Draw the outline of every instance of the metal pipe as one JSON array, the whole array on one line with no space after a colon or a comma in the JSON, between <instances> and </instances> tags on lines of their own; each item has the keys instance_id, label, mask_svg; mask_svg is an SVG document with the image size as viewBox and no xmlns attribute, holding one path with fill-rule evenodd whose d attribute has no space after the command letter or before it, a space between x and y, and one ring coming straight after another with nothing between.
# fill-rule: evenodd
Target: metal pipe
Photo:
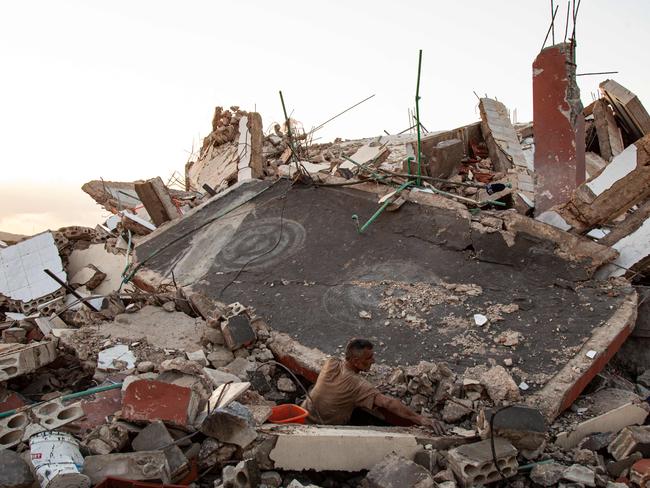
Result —
<instances>
[{"instance_id":1,"label":"metal pipe","mask_svg":"<svg viewBox=\"0 0 650 488\"><path fill-rule=\"evenodd\" d=\"M359 228L358 233L363 233L379 216L392 202L391 198L388 198L374 214L370 218L365 224ZM399 195L404 189L413 184L413 181L407 181L400 186L395 192L395 196Z\"/></svg>"},{"instance_id":2,"label":"metal pipe","mask_svg":"<svg viewBox=\"0 0 650 488\"><path fill-rule=\"evenodd\" d=\"M89 298L85 298L80 295L71 287L66 283L60 279L52 272L48 269L44 269L43 271L54 280L63 287L71 294L79 300L86 306L95 312L100 312L93 305L88 302Z\"/></svg>"},{"instance_id":3,"label":"metal pipe","mask_svg":"<svg viewBox=\"0 0 650 488\"><path fill-rule=\"evenodd\" d=\"M418 166L417 185L420 186L421 182L420 178L421 176L421 129L419 107L419 91L421 71L422 51L423 50L419 50L418 70L415 101L416 107L417 131L417 162Z\"/></svg>"}]
</instances>

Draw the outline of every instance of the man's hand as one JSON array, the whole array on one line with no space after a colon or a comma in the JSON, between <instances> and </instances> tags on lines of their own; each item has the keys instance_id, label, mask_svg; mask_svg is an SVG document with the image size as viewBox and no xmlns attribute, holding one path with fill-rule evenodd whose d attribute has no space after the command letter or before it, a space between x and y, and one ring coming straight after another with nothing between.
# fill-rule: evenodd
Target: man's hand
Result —
<instances>
[{"instance_id":1,"label":"man's hand","mask_svg":"<svg viewBox=\"0 0 650 488\"><path fill-rule=\"evenodd\" d=\"M432 419L422 416L420 416L420 420L419 425L430 428L434 433L438 435L442 435L445 433L445 429L442 423L436 420Z\"/></svg>"}]
</instances>

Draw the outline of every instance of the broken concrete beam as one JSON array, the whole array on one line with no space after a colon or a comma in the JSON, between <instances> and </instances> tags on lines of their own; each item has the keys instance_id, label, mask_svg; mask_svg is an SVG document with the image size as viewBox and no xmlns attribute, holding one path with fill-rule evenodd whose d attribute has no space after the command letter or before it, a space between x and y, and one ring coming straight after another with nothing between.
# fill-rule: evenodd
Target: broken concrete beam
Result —
<instances>
[{"instance_id":1,"label":"broken concrete beam","mask_svg":"<svg viewBox=\"0 0 650 488\"><path fill-rule=\"evenodd\" d=\"M547 428L545 418L538 409L522 406L511 406L499 412L494 418L492 422L493 431L491 433L490 424L491 420L495 413L494 409L482 410L480 413L477 422L480 434L483 439L493 435L507 439L519 450L525 449L533 451L539 448L545 441Z\"/></svg>"},{"instance_id":2,"label":"broken concrete beam","mask_svg":"<svg viewBox=\"0 0 650 488\"><path fill-rule=\"evenodd\" d=\"M625 427L636 424L641 425L645 420L650 409L645 403L638 404L630 402L603 414L583 422L579 424L569 432L562 432L557 437L554 443L567 450L575 447L585 438L589 435L599 432L610 432L615 434L621 431Z\"/></svg>"},{"instance_id":3,"label":"broken concrete beam","mask_svg":"<svg viewBox=\"0 0 650 488\"><path fill-rule=\"evenodd\" d=\"M0 344L0 381L6 381L12 378L30 373L50 363L56 359L58 355L55 341L45 341L38 343L31 343L26 345L16 344Z\"/></svg>"},{"instance_id":4,"label":"broken concrete beam","mask_svg":"<svg viewBox=\"0 0 650 488\"><path fill-rule=\"evenodd\" d=\"M134 184L135 190L137 194L152 220L155 225L159 226L180 216L179 209L175 206L167 189L160 176L140 183L140 182Z\"/></svg>"},{"instance_id":5,"label":"broken concrete beam","mask_svg":"<svg viewBox=\"0 0 650 488\"><path fill-rule=\"evenodd\" d=\"M122 405L122 418L131 421L149 421L160 420L171 425L184 428L192 424L196 416L198 408L198 397L191 389L154 380L136 380L129 384L124 393Z\"/></svg>"},{"instance_id":6,"label":"broken concrete beam","mask_svg":"<svg viewBox=\"0 0 650 488\"><path fill-rule=\"evenodd\" d=\"M289 335L282 333L272 332L270 341L267 345L272 352L277 360L297 374L301 375L309 381L315 384L323 364L329 356L317 349L309 348L292 339Z\"/></svg>"},{"instance_id":7,"label":"broken concrete beam","mask_svg":"<svg viewBox=\"0 0 650 488\"><path fill-rule=\"evenodd\" d=\"M420 448L414 435L404 433L396 429L375 429L340 426L293 425L282 426L265 425L260 429L265 433L277 438L275 445L269 456L274 463L276 469L288 470L343 471L354 472L371 469L392 452L411 461Z\"/></svg>"},{"instance_id":8,"label":"broken concrete beam","mask_svg":"<svg viewBox=\"0 0 650 488\"><path fill-rule=\"evenodd\" d=\"M165 453L161 451L141 451L137 452L117 453L112 454L88 456L84 459L83 473L90 478L93 485L100 483L107 477L117 477L137 481L161 481L165 483L170 483L171 479Z\"/></svg>"},{"instance_id":9,"label":"broken concrete beam","mask_svg":"<svg viewBox=\"0 0 650 488\"><path fill-rule=\"evenodd\" d=\"M533 111L535 138L534 168L537 177L536 212L543 212L570 199L574 190L585 181L585 123L579 89L576 80L576 66L573 60L573 52L575 47L574 43L562 43L543 49L533 63Z\"/></svg>"},{"instance_id":10,"label":"broken concrete beam","mask_svg":"<svg viewBox=\"0 0 650 488\"><path fill-rule=\"evenodd\" d=\"M491 162L497 172L507 173L510 168L517 167L527 169L526 159L521 146L519 139L511 122L507 109L503 103L489 98L480 98L479 107L482 121L481 126L483 137L487 145Z\"/></svg>"},{"instance_id":11,"label":"broken concrete beam","mask_svg":"<svg viewBox=\"0 0 650 488\"><path fill-rule=\"evenodd\" d=\"M644 137L628 147L618 155L597 175L578 187L565 204L553 208L539 216L538 219L560 228L578 233L584 233L621 215L635 205L650 197L650 133Z\"/></svg>"},{"instance_id":12,"label":"broken concrete beam","mask_svg":"<svg viewBox=\"0 0 650 488\"><path fill-rule=\"evenodd\" d=\"M615 111L617 117L629 135L630 143L650 133L650 116L636 95L629 90L613 80L607 79L599 85L601 93L605 96L612 105Z\"/></svg>"},{"instance_id":13,"label":"broken concrete beam","mask_svg":"<svg viewBox=\"0 0 650 488\"><path fill-rule=\"evenodd\" d=\"M135 234L139 236L144 236L150 233L157 228L156 226L150 222L139 216L126 210L121 212L122 217L121 222L124 229L129 230Z\"/></svg>"},{"instance_id":14,"label":"broken concrete beam","mask_svg":"<svg viewBox=\"0 0 650 488\"><path fill-rule=\"evenodd\" d=\"M232 351L236 350L242 347L250 345L254 343L257 337L255 332L251 326L249 318L244 313L230 318L221 324L221 330L227 347Z\"/></svg>"},{"instance_id":15,"label":"broken concrete beam","mask_svg":"<svg viewBox=\"0 0 650 488\"><path fill-rule=\"evenodd\" d=\"M607 166L608 162L599 155L593 152L586 152L585 156L586 166L586 176L588 180L594 177L598 174Z\"/></svg>"},{"instance_id":16,"label":"broken concrete beam","mask_svg":"<svg viewBox=\"0 0 650 488\"><path fill-rule=\"evenodd\" d=\"M645 269L650 261L650 225L650 201L648 201L626 217L624 221L616 225L608 235L598 241L602 244L609 246L618 252L618 257L598 271L597 278L603 279L613 276L621 276Z\"/></svg>"},{"instance_id":17,"label":"broken concrete beam","mask_svg":"<svg viewBox=\"0 0 650 488\"><path fill-rule=\"evenodd\" d=\"M590 381L600 372L619 349L629 336L635 325L637 314L638 295L633 291L625 297L621 305L604 324L592 331L592 335L583 345L573 358L566 363L564 367L547 382L543 389L527 398L527 403L540 409L548 421L555 419L560 413L570 407ZM596 351L596 356L587 355L591 351Z\"/></svg>"},{"instance_id":18,"label":"broken concrete beam","mask_svg":"<svg viewBox=\"0 0 650 488\"><path fill-rule=\"evenodd\" d=\"M257 434L252 413L243 405L237 402L232 402L228 406L211 411L201 424L199 430L205 435L213 437L221 442L237 445L242 448L246 448L249 445L257 438Z\"/></svg>"},{"instance_id":19,"label":"broken concrete beam","mask_svg":"<svg viewBox=\"0 0 650 488\"><path fill-rule=\"evenodd\" d=\"M466 487L478 485L483 485L500 480L501 476L494 463L491 448L491 440L487 439L476 443L460 446L449 451L447 459L451 468L462 486ZM498 467L505 477L511 477L517 474L518 465L516 457L518 451L506 440L495 436L494 446Z\"/></svg>"},{"instance_id":20,"label":"broken concrete beam","mask_svg":"<svg viewBox=\"0 0 650 488\"><path fill-rule=\"evenodd\" d=\"M604 99L599 99L594 102L593 112L594 118L594 122L596 129L601 157L607 161L610 161L624 149L623 141L620 130L616 124L614 115L610 107Z\"/></svg>"},{"instance_id":21,"label":"broken concrete beam","mask_svg":"<svg viewBox=\"0 0 650 488\"><path fill-rule=\"evenodd\" d=\"M608 451L618 462L635 452L639 452L645 457L650 457L650 426L630 426L623 429L608 447Z\"/></svg>"},{"instance_id":22,"label":"broken concrete beam","mask_svg":"<svg viewBox=\"0 0 650 488\"><path fill-rule=\"evenodd\" d=\"M396 455L391 453L369 471L365 479L369 488L390 488L413 487L423 488L436 486L429 471L411 460Z\"/></svg>"}]
</instances>

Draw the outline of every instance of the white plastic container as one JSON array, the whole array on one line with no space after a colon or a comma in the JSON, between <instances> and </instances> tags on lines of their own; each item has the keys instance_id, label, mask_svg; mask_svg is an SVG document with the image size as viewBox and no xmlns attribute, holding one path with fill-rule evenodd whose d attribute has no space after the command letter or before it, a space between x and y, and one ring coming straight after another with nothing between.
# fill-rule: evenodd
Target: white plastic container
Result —
<instances>
[{"instance_id":1,"label":"white plastic container","mask_svg":"<svg viewBox=\"0 0 650 488\"><path fill-rule=\"evenodd\" d=\"M90 480L86 475L79 473L82 469L84 460L79 450L78 442L69 434L53 431L40 433L30 437L31 461L36 471L41 488L89 488L91 484Z\"/></svg>"}]
</instances>

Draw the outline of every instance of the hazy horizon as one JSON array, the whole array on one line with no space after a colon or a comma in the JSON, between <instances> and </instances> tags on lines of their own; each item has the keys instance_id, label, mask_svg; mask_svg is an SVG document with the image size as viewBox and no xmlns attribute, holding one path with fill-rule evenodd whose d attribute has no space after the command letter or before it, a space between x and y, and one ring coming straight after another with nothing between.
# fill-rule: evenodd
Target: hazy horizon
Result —
<instances>
[{"instance_id":1,"label":"hazy horizon","mask_svg":"<svg viewBox=\"0 0 650 488\"><path fill-rule=\"evenodd\" d=\"M277 90L282 90L292 116L309 129L371 94L374 98L319 130L321 141L339 137L352 139L399 132L408 126L408 109L413 106L419 48L423 50L420 109L423 125L430 130L446 130L480 120L475 93L498 98L522 121L532 120L532 63L541 47L551 19L549 0L502 0L488 4L474 0L459 2L411 1L398 6L385 0L307 4L298 1L178 2L153 0L100 2L34 0L0 5L0 53L4 68L0 83L0 167L0 231L29 234L64 225L96 225L106 213L79 189L84 182L95 179L130 181L160 176L165 180L175 171L182 172L190 151L208 134L215 105L260 111L265 129L283 117ZM619 74L578 77L583 103L590 103L601 81L611 76L632 91L650 108L650 66L630 47L649 44L650 8L643 0L586 0L581 3L576 33L578 73L618 70ZM559 43L564 35L567 2L558 2L555 39Z\"/></svg>"}]
</instances>

